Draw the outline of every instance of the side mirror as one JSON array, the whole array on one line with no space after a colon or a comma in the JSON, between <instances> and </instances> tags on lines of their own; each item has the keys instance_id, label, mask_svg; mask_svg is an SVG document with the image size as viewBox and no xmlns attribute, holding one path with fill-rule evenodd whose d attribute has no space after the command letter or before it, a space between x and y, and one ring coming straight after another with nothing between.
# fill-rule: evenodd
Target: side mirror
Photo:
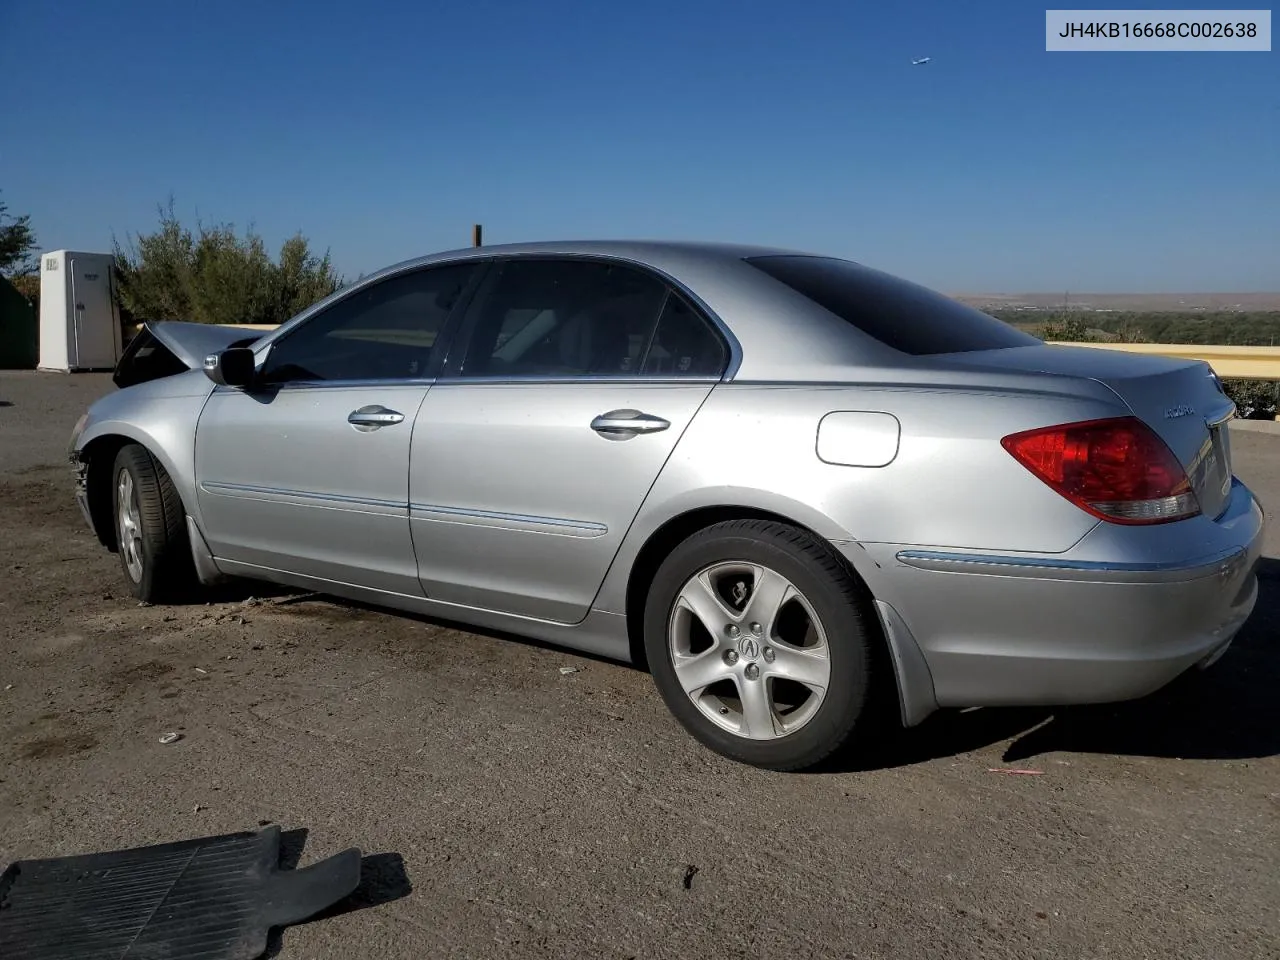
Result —
<instances>
[{"instance_id":1,"label":"side mirror","mask_svg":"<svg viewBox=\"0 0 1280 960\"><path fill-rule=\"evenodd\" d=\"M204 373L216 384L240 388L249 387L256 377L254 350L246 347L232 347L215 354L206 355L203 364Z\"/></svg>"}]
</instances>

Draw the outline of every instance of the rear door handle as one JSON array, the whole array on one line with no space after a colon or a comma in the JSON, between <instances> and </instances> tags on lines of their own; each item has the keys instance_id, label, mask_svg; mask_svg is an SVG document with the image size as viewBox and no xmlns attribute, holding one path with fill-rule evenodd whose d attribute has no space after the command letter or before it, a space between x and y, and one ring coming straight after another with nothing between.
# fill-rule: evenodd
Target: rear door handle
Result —
<instances>
[{"instance_id":1,"label":"rear door handle","mask_svg":"<svg viewBox=\"0 0 1280 960\"><path fill-rule=\"evenodd\" d=\"M365 406L351 412L348 416L347 421L358 429L366 432L384 427L401 423L405 418L403 414L377 404Z\"/></svg>"},{"instance_id":2,"label":"rear door handle","mask_svg":"<svg viewBox=\"0 0 1280 960\"><path fill-rule=\"evenodd\" d=\"M652 433L670 428L670 421L632 409L612 410L594 418L590 425L592 430L605 435Z\"/></svg>"}]
</instances>

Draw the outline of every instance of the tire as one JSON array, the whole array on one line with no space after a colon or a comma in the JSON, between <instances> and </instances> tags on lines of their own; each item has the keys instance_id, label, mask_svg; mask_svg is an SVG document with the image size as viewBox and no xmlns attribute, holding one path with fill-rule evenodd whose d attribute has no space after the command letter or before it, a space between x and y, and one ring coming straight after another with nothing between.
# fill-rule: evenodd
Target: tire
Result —
<instances>
[{"instance_id":1,"label":"tire","mask_svg":"<svg viewBox=\"0 0 1280 960\"><path fill-rule=\"evenodd\" d=\"M113 522L116 535L117 551L125 579L134 598L150 603L162 603L182 599L190 594L197 583L181 498L166 471L142 445L130 443L121 448L116 456L111 473Z\"/></svg>"},{"instance_id":2,"label":"tire","mask_svg":"<svg viewBox=\"0 0 1280 960\"><path fill-rule=\"evenodd\" d=\"M850 744L862 724L871 722L872 681L879 637L868 593L827 544L805 531L780 523L756 519L720 522L697 532L678 545L659 567L647 596L644 614L644 644L654 681L669 710L690 734L709 749L739 762L777 771L794 771L814 766ZM769 616L778 596L786 597L776 617ZM723 625L718 637L706 624L707 618ZM823 679L825 653L826 684L820 695L814 681ZM785 712L778 709L780 699L788 701ZM811 681L796 685L792 676ZM723 676L705 687L704 680ZM704 615L691 612L696 604Z\"/></svg>"}]
</instances>

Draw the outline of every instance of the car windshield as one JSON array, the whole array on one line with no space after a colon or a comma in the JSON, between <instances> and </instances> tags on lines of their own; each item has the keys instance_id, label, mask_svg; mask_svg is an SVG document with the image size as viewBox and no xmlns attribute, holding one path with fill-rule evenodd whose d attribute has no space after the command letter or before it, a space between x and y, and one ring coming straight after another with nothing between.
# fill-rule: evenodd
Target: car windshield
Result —
<instances>
[{"instance_id":1,"label":"car windshield","mask_svg":"<svg viewBox=\"0 0 1280 960\"><path fill-rule=\"evenodd\" d=\"M799 293L876 340L905 354L920 355L984 350L1033 345L1041 341L985 313L932 290L837 258L797 255L751 256L745 261Z\"/></svg>"}]
</instances>

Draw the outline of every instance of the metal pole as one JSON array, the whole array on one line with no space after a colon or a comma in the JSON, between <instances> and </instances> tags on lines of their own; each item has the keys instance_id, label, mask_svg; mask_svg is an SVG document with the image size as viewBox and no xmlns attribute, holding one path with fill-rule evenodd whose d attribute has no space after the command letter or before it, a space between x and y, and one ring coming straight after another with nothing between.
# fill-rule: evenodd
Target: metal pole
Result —
<instances>
[{"instance_id":1,"label":"metal pole","mask_svg":"<svg viewBox=\"0 0 1280 960\"><path fill-rule=\"evenodd\" d=\"M473 247L479 247L482 245L482 224L475 224L473 227Z\"/></svg>"}]
</instances>

